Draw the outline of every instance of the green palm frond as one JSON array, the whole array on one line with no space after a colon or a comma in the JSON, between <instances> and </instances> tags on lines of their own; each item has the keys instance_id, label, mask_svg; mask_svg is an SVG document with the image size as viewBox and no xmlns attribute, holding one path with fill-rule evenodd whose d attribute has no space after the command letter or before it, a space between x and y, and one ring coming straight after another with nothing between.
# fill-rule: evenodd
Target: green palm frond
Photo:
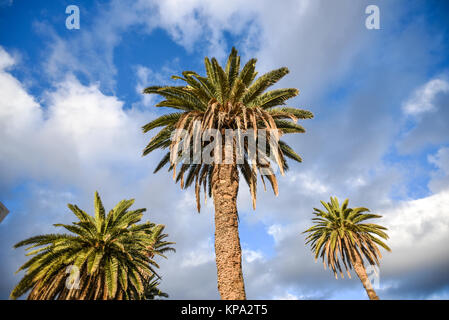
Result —
<instances>
[{"instance_id":1,"label":"green palm frond","mask_svg":"<svg viewBox=\"0 0 449 320\"><path fill-rule=\"evenodd\" d=\"M364 258L370 265L378 265L379 261L382 256L377 246L378 245L391 252L391 250L382 239L387 240L389 236L383 231L388 229L377 224L365 223L360 222L375 218L381 218L381 215L370 214L368 209L363 207L355 208L348 208L348 204L349 200L347 199L340 205L336 197L331 197L331 201L327 203L321 200L321 202L326 211L314 208L314 212L315 218L311 219L316 223L311 227L303 232L307 234L306 240L306 244L310 244L312 250L315 254L315 259L322 258L324 267L328 266L333 272L337 279L339 272L342 277L344 268L350 278L349 272L357 259L363 261Z\"/></svg>"},{"instance_id":2,"label":"green palm frond","mask_svg":"<svg viewBox=\"0 0 449 320\"><path fill-rule=\"evenodd\" d=\"M146 299L144 284L152 282L156 274L155 270L158 266L154 259L156 255L164 257L164 253L168 251L174 251L173 243L164 240L168 235L163 233L164 226L148 222L139 224L146 209L129 210L135 200L122 200L106 215L100 197L96 191L94 203L94 216L89 215L74 205L68 205L69 209L78 217L79 222L75 222L71 225L61 224L55 224L55 226L64 228L75 235L59 234L51 234L32 237L15 244L15 248L27 246L28 255L32 256L18 271L25 270L25 275L11 293L11 298L16 299L29 291L28 299ZM67 270L72 266L79 272L78 277L79 281L78 288L68 288L66 284L70 282L71 278Z\"/></svg>"},{"instance_id":3,"label":"green palm frond","mask_svg":"<svg viewBox=\"0 0 449 320\"><path fill-rule=\"evenodd\" d=\"M284 134L306 132L296 121L313 118L313 114L309 111L284 106L286 101L298 95L299 91L294 88L267 90L288 74L289 70L285 67L271 71L257 78L256 59L251 59L241 69L240 58L236 49L232 48L225 67L222 68L216 59L205 58L205 77L192 71L184 71L181 76L175 76L171 78L184 82L184 86L152 86L145 89L142 93L159 95L164 99L155 106L175 109L176 112L163 115L143 126L144 133L154 129L159 130L149 142L142 152L144 156L158 149L169 149L155 168L155 172L166 166L173 172L173 179L180 182L181 188L195 186L198 210L200 210L199 199L202 188L207 196L211 196L213 168L218 163L210 164L203 161L186 163L187 156L181 153L180 143L193 149L198 138L210 129L215 129L220 131L233 130L240 136L248 132L257 133L259 129L269 130L270 148L274 157L267 160L278 166L282 175L288 168L287 157L301 163L301 157L290 147L284 143L275 144L274 141ZM258 160L255 165L239 164L240 172L250 188L254 209L256 202L257 177L265 166ZM277 181L273 169L271 175L261 175L264 180L269 179L274 191L277 195ZM247 158L249 151L248 144L243 145L243 156ZM208 147L209 142L201 142L200 148ZM187 134L181 138L181 129ZM200 122L199 129L194 125Z\"/></svg>"}]
</instances>

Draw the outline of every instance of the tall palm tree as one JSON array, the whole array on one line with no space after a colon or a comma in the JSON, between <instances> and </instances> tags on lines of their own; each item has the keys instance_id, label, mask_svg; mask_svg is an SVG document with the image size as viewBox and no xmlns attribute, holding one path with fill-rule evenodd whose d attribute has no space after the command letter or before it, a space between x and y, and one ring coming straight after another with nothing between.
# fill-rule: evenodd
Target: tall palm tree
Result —
<instances>
[{"instance_id":1,"label":"tall palm tree","mask_svg":"<svg viewBox=\"0 0 449 320\"><path fill-rule=\"evenodd\" d=\"M161 116L147 124L143 128L144 133L156 128L161 129L150 141L142 155L146 155L157 149L169 149L154 171L156 172L168 164L174 178L185 189L194 184L198 211L200 211L200 193L202 187L206 196L213 197L215 209L215 247L218 283L218 289L222 299L246 299L241 264L241 249L238 230L238 215L236 202L239 186L239 174L241 174L249 186L254 210L256 206L256 191L258 171L265 189L265 178L269 181L275 194L278 195L278 186L274 169L269 163L272 158L283 174L288 168L285 156L301 163L301 157L284 141L276 142L281 135L289 133L304 133L305 129L295 122L299 119L309 119L313 117L312 112L285 106L285 101L298 95L298 90L294 88L266 90L277 82L290 71L285 67L268 72L256 79L256 59L251 59L241 69L238 51L233 47L224 70L215 59L205 58L206 75L202 76L192 71L184 71L181 76L173 76L174 79L185 81L181 86L152 86L145 89L143 93L160 95L163 99L155 107L167 107L178 111ZM256 145L259 151L265 146L274 155L270 158L262 152L257 153L257 159L251 156L248 141L240 145L242 135L253 132L255 137L259 130L270 131L265 142ZM183 146L195 150L199 143L202 150L208 150L210 143L214 143L213 154L214 162L205 162L203 156L191 162L190 150L187 154L180 151L181 139ZM230 142L225 139L220 140L213 138L213 142L203 141L204 136L213 129L222 135L230 130L235 134ZM219 161L225 154L232 155L231 161ZM241 147L241 153L234 152L238 143Z\"/></svg>"},{"instance_id":2,"label":"tall palm tree","mask_svg":"<svg viewBox=\"0 0 449 320\"><path fill-rule=\"evenodd\" d=\"M34 256L16 271L26 270L26 274L11 293L10 298L16 299L31 290L27 299L37 300L68 299L84 300L89 299L95 300L118 299L144 299L147 282L152 281L156 273L154 269L159 267L153 259L153 255L162 255L166 251L175 251L170 246L172 242L161 241L167 236L162 233L164 227L150 222L138 224L147 209L127 210L134 204L134 199L120 201L107 215L97 191L94 199L95 211L95 216L90 216L76 205L68 204L69 209L80 220L69 225L63 224L55 224L56 227L63 227L73 234L50 234L35 236L17 243L14 248L29 246L27 250L35 248L26 255Z\"/></svg>"},{"instance_id":3,"label":"tall palm tree","mask_svg":"<svg viewBox=\"0 0 449 320\"><path fill-rule=\"evenodd\" d=\"M315 225L305 231L308 235L306 239L306 244L310 243L312 251L315 253L315 261L321 256L325 269L327 260L327 265L333 272L337 280L337 270L344 277L342 269L345 268L350 279L351 276L349 271L352 267L361 281L370 299L375 300L379 299L368 278L364 262L364 258L371 266L379 265L379 260L382 256L378 247L379 245L388 251L392 250L379 238L388 239L388 235L384 232L388 228L372 223L366 223L366 220L383 217L379 215L366 213L370 210L364 207L354 208L349 208L347 198L340 207L337 197L331 198L331 202L327 203L321 201L326 211L315 208L313 213L316 217L311 220L315 222Z\"/></svg>"}]
</instances>

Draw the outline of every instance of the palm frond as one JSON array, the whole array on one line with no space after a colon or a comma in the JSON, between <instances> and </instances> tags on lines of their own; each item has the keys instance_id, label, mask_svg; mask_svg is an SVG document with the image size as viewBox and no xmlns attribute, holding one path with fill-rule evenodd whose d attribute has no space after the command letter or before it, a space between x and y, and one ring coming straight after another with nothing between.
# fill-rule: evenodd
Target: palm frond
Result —
<instances>
[{"instance_id":1,"label":"palm frond","mask_svg":"<svg viewBox=\"0 0 449 320\"><path fill-rule=\"evenodd\" d=\"M27 299L145 299L143 285L156 274L155 269L159 265L153 260L156 255L164 257L165 252L174 251L173 243L163 240L168 236L163 233L164 227L150 222L139 224L145 209L129 210L135 200L122 200L105 216L105 210L97 191L94 200L94 218L74 205L69 205L70 210L79 218L79 222L75 222L71 225L59 224L54 226L62 226L75 235L59 234L49 234L32 237L17 243L14 247L31 246L27 249L36 248L27 255L33 256L17 271L25 270L25 275L11 292L11 298L16 299L30 291ZM68 268L78 271L79 287L77 291L66 286L71 280Z\"/></svg>"},{"instance_id":2,"label":"palm frond","mask_svg":"<svg viewBox=\"0 0 449 320\"><path fill-rule=\"evenodd\" d=\"M183 189L194 185L198 210L200 206L199 197L203 188L206 198L212 196L214 177L214 166L222 164L217 161L221 159L220 150L225 150L222 146L212 150L214 163L206 163L201 156L198 162L188 160L195 146L203 150L214 145L212 141L204 141L200 139L212 128L221 133L228 131L238 132L233 142L251 131L257 136L258 130L270 131L267 135L268 149L273 156L266 159L279 167L281 175L289 168L286 158L301 162L301 158L291 147L284 143L276 143L282 134L297 133L304 133L305 129L295 122L299 119L311 119L314 115L309 111L288 107L274 108L278 106L284 106L286 101L298 95L299 91L293 88L266 90L275 84L289 72L288 68L284 67L269 72L257 78L256 59L251 59L240 68L240 55L233 47L223 69L216 59L204 58L205 75L203 76L193 71L184 71L181 76L175 76L171 78L185 82L185 86L152 86L145 89L143 93L160 95L163 99L155 107L168 107L179 111L161 116L142 127L145 133L159 127L159 132L151 139L143 151L144 156L158 149L169 149L155 168L155 173L168 164L168 170L173 172L173 178ZM266 171L267 165L259 162L244 165L233 163L234 169L241 174L248 183L254 208L257 188L257 175ZM277 195L279 187L273 169L271 174L263 177L262 184L267 177ZM236 159L248 156L249 150L248 143L243 143L240 155L236 151L232 156ZM181 150L189 147L190 151L184 154ZM263 150L257 147L259 154ZM223 146L226 142L222 139Z\"/></svg>"},{"instance_id":3,"label":"palm frond","mask_svg":"<svg viewBox=\"0 0 449 320\"><path fill-rule=\"evenodd\" d=\"M321 257L326 268L326 264L336 277L338 272L343 278L342 268L346 269L349 276L350 276L349 270L359 261L358 256L363 261L364 258L370 265L378 264L381 257L377 244L390 252L390 248L379 238L388 239L388 235L382 230L387 230L385 227L375 224L361 222L371 219L381 218L380 215L365 213L370 211L365 207L353 208L349 208L348 205L349 200L347 198L341 205L336 197L331 197L331 201L327 203L321 200L321 202L326 211L314 208L314 212L315 218L311 219L316 223L311 227L302 233L307 233L306 244L310 244L311 249L315 254L315 259Z\"/></svg>"}]
</instances>

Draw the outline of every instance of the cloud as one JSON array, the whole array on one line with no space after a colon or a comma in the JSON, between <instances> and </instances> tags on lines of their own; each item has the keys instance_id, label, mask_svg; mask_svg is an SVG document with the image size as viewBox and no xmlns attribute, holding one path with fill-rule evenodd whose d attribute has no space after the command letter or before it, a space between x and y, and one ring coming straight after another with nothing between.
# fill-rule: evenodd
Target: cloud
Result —
<instances>
[{"instance_id":1,"label":"cloud","mask_svg":"<svg viewBox=\"0 0 449 320\"><path fill-rule=\"evenodd\" d=\"M39 105L34 98L27 94L21 83L4 69L14 66L15 60L0 46L0 80L3 84L0 88L0 135L2 138L2 147L0 151L0 172L3 178L1 184L11 176L11 171L7 169L11 166L21 165L21 157L18 155L25 150L29 150L29 148L17 149L17 144L22 142L29 144L25 138L41 123L42 111Z\"/></svg>"},{"instance_id":2,"label":"cloud","mask_svg":"<svg viewBox=\"0 0 449 320\"><path fill-rule=\"evenodd\" d=\"M134 110L123 111L123 103L115 97L103 95L96 85L84 86L73 76L69 76L52 91L47 91L44 95L45 108L28 94L20 82L9 73L2 71L0 75L2 82L0 97L0 120L3 145L0 151L1 172L4 179L21 179L25 178L52 179L64 183L81 182L85 177L84 167L101 167L93 174L113 176L113 171L101 170L102 166L113 166L122 163L139 165L135 155L139 154L145 139L140 132L141 116L145 117L145 113L136 114ZM28 157L23 154L33 155Z\"/></svg>"},{"instance_id":3,"label":"cloud","mask_svg":"<svg viewBox=\"0 0 449 320\"><path fill-rule=\"evenodd\" d=\"M143 162L138 156L146 138L140 133L141 120L147 117L147 113L133 110L123 111L123 103L114 97L103 95L96 85L84 86L73 76L69 76L52 90L47 91L42 102L29 94L21 82L4 69L0 69L0 138L2 147L0 149L0 188L3 201L10 201L11 214L1 224L2 260L9 261L2 266L2 297L6 298L16 278L11 277L25 257L22 252L12 250L12 245L25 237L46 232L53 232L51 224L73 219L63 210L68 202L76 202L81 206L90 208L93 193L97 188L109 204L112 198L116 201L129 196L121 191L123 186L139 184L127 168L138 168L149 173L148 162ZM13 68L15 60L0 47L0 62L3 67Z\"/></svg>"},{"instance_id":4,"label":"cloud","mask_svg":"<svg viewBox=\"0 0 449 320\"><path fill-rule=\"evenodd\" d=\"M386 254L381 266L381 283L394 284L382 293L387 297L400 296L404 298L429 298L433 295L434 299L444 297L443 290L448 288L448 281L447 268L449 264L449 255L446 250L442 250L441 244L449 242L449 188L425 198L403 202L385 213L385 225L389 227L390 243L393 252Z\"/></svg>"},{"instance_id":5,"label":"cloud","mask_svg":"<svg viewBox=\"0 0 449 320\"><path fill-rule=\"evenodd\" d=\"M150 137L141 133L141 125L154 118L154 114L137 108L124 110L123 103L117 97L103 94L96 84L82 85L73 75L68 75L65 80L55 85L54 89L46 91L40 101L27 92L23 84L3 68L0 72L2 84L0 95L0 137L2 144L0 151L0 187L3 201L9 201L11 212L0 226L0 259L7 261L0 269L3 280L0 287L0 296L5 299L21 275L13 276L14 271L25 262L24 250L12 250L13 244L25 238L38 234L57 232L52 223L69 223L74 220L66 207L66 203L75 203L92 214L93 192L98 189L106 207L112 207L123 198L136 198L135 206L148 208L145 218L157 223L165 224L170 241L175 241L177 252L166 261L160 261L161 274L164 278L162 289L168 291L174 298L207 297L217 298L215 265L212 247L206 247L198 253L194 248L200 248L213 233L212 204L203 207L201 215L195 214L194 194L179 192L179 187L174 184L167 174L152 175L160 153L144 159L139 155ZM8 61L8 67L13 67L14 60L2 48L0 61ZM203 279L207 284L199 286L196 279ZM198 261L201 254L209 258ZM164 281L167 274L170 280Z\"/></svg>"},{"instance_id":6,"label":"cloud","mask_svg":"<svg viewBox=\"0 0 449 320\"><path fill-rule=\"evenodd\" d=\"M434 195L417 200L403 201L382 209L375 207L371 207L372 211L383 215L382 219L376 222L387 227L390 238L387 242L392 249L391 253L383 251L383 258L381 262L379 295L384 298L398 299L416 296L427 298L432 294L439 292L447 285L445 273L445 268L449 263L449 256L440 246L449 240L449 188ZM341 295L337 292L350 292L354 298L366 298L363 288L355 274L352 279L343 279L335 280L330 271L324 269L320 260L314 264L314 258L309 248L304 246L304 236L300 234L311 222L311 214L306 216L298 216L295 223L287 226L273 225L267 231L276 238L276 255L270 259L263 261L259 261L256 267L258 271L257 275L253 274L249 281L252 285L250 290L254 290L260 278L265 279L264 287L270 288L271 294L252 291L256 298L269 298L284 299L293 298L310 299L331 298L349 298L345 293ZM426 288L422 292L419 288ZM436 277L431 275L437 273Z\"/></svg>"},{"instance_id":7,"label":"cloud","mask_svg":"<svg viewBox=\"0 0 449 320\"><path fill-rule=\"evenodd\" d=\"M10 55L1 47L0 48L0 70L6 69L14 65L15 63L15 62L14 58Z\"/></svg>"},{"instance_id":8,"label":"cloud","mask_svg":"<svg viewBox=\"0 0 449 320\"><path fill-rule=\"evenodd\" d=\"M364 205L385 216L383 221L391 230L392 254L386 254L382 266L382 283L389 284L381 294L391 298L401 298L409 288L418 296L420 288L426 288L422 297L443 296L447 258L437 241L446 241L447 225L445 184L438 184L447 177L445 148L428 158L438 168L429 185L435 195L414 201L407 198L403 178L413 174L401 165L387 158L401 129L404 101L423 105L430 100L433 107L416 115L415 125L400 144L404 149L446 141L447 95L443 90L428 99L412 99L415 87L429 81L428 71L435 61L428 56L428 48L438 51L419 19L404 27L399 25L407 11L399 3L381 2L382 31L367 31L364 26L364 9L369 2L289 1L278 3L267 1L196 1L113 1L104 5L94 19L68 41L48 26L37 23L36 27L49 34L48 57L44 64L53 86L39 99L9 72L17 61L1 48L0 137L4 144L0 150L0 189L11 201L20 204L0 226L0 260L9 262L1 266L1 296L5 297L18 278L10 276L24 260L23 252L10 249L12 244L28 236L55 230L49 224L72 219L64 210L66 202L75 202L88 211L92 206L93 191L98 188L108 208L123 198L136 197L136 207L148 207L149 213L144 217L166 225L170 241L176 241L177 253L160 262L163 279L161 288L177 299L218 299L212 241L213 229L213 209L210 201L200 215L196 214L192 191L181 192L165 172L152 176L152 171L160 153L143 159L139 156L150 135L141 135L140 127L156 116L140 107L152 104L151 98L145 97L129 109L124 109L124 101L113 94L119 72L113 53L120 44L126 45L125 33L138 25L140 33L147 35L158 27L165 30L174 41L200 58L188 63L196 65L206 53L223 59L231 44L235 44L245 57L258 56L260 72L286 65L292 71L280 85L301 88L301 95L291 104L313 110L316 118L304 123L308 134L287 138L304 159L304 164L292 164L288 177L279 177L280 196L259 192L257 213L252 212L247 187L240 188L238 205L242 224L258 221L263 225L261 232L274 239L275 257L268 256L263 245L253 241L243 244L244 270L248 298L327 298L366 297L357 279L334 281L329 271L316 264L300 233L309 225L312 208L332 195L350 199L353 206ZM140 91L148 83L162 83L168 79L165 67L129 63L136 80L132 90ZM420 276L426 260L437 259L433 269ZM429 272L439 275L444 283L438 287ZM398 191L403 201L392 198ZM88 81L78 81L84 75Z\"/></svg>"},{"instance_id":9,"label":"cloud","mask_svg":"<svg viewBox=\"0 0 449 320\"><path fill-rule=\"evenodd\" d=\"M267 234L268 234L274 238L275 243L279 243L282 239L283 231L281 226L277 224L273 224L275 225L271 225L267 230Z\"/></svg>"},{"instance_id":10,"label":"cloud","mask_svg":"<svg viewBox=\"0 0 449 320\"><path fill-rule=\"evenodd\" d=\"M439 149L437 153L428 157L428 161L436 166L439 170L433 171L432 178L429 183L429 188L435 193L449 187L449 147L444 147Z\"/></svg>"},{"instance_id":11,"label":"cloud","mask_svg":"<svg viewBox=\"0 0 449 320\"><path fill-rule=\"evenodd\" d=\"M179 85L170 76L177 74L175 67L178 63L178 59L172 60L174 61L169 61L165 64L156 72L149 68L144 66L140 65L135 66L136 78L137 76L136 92L141 98L140 104L144 107L149 107L153 106L157 103L160 98L154 95L142 94L143 90L152 84L156 84L162 86Z\"/></svg>"},{"instance_id":12,"label":"cloud","mask_svg":"<svg viewBox=\"0 0 449 320\"><path fill-rule=\"evenodd\" d=\"M257 260L264 260L264 255L262 251L258 250L254 250L243 248L242 251L242 255L245 262L249 264Z\"/></svg>"},{"instance_id":13,"label":"cloud","mask_svg":"<svg viewBox=\"0 0 449 320\"><path fill-rule=\"evenodd\" d=\"M288 292L287 291L285 295L278 296L274 296L273 300L299 300L299 297L295 295Z\"/></svg>"},{"instance_id":14,"label":"cloud","mask_svg":"<svg viewBox=\"0 0 449 320\"><path fill-rule=\"evenodd\" d=\"M84 76L90 82L99 82L104 90L110 93L115 92L117 70L114 60L114 50L122 41L124 32L132 26L144 23L143 16L136 13L142 12L141 6L135 1L111 1L105 5L93 4L89 10L94 9L96 13L95 18L83 20L81 28L68 34L60 35L54 27L46 22L34 21L34 30L44 39L46 58L43 62L43 69L48 77L53 81L64 79L67 73L71 73ZM85 8L80 5L81 19Z\"/></svg>"},{"instance_id":15,"label":"cloud","mask_svg":"<svg viewBox=\"0 0 449 320\"><path fill-rule=\"evenodd\" d=\"M422 86L414 91L403 107L405 113L414 117L410 130L406 131L402 138L398 144L398 148L401 153L408 154L420 151L424 147L430 145L436 146L436 145L448 142L449 132L449 128L447 125L447 119L449 119L449 84L444 78L439 78L430 80Z\"/></svg>"},{"instance_id":16,"label":"cloud","mask_svg":"<svg viewBox=\"0 0 449 320\"><path fill-rule=\"evenodd\" d=\"M326 81L330 81L348 68L348 64L341 64L343 56L347 61L359 52L368 38L362 36L366 33L364 25L364 3L345 0L337 4L324 1L290 0L280 3L274 3L270 1L256 1L218 0L213 2L202 0L171 0L162 2L153 0L123 1L113 0L97 9L98 13L92 21L85 22L81 28L67 39L58 34L49 24L35 22L35 29L46 38L48 57L43 65L52 79L60 79L67 72L80 73L91 81L100 81L103 88L110 92L114 92L118 70L114 63L115 50L123 41L125 32L132 28L139 27L140 33L148 35L156 29L165 30L172 40L189 52L194 51L224 59L230 45L227 34L239 39L234 44L242 49L242 54L246 57L258 54L261 62L259 69L263 71L280 64L291 66L301 88L310 93L323 79L320 75L325 71L328 75Z\"/></svg>"},{"instance_id":17,"label":"cloud","mask_svg":"<svg viewBox=\"0 0 449 320\"><path fill-rule=\"evenodd\" d=\"M200 265L214 261L215 257L213 253L213 239L207 239L207 240L197 244L193 249L186 254L181 264L181 267L196 267Z\"/></svg>"},{"instance_id":18,"label":"cloud","mask_svg":"<svg viewBox=\"0 0 449 320\"><path fill-rule=\"evenodd\" d=\"M427 112L435 111L436 109L434 102L437 95L443 93L449 93L449 83L442 79L432 79L424 85L416 90L413 94L411 98L404 104L403 109L405 114L414 115L418 115L422 113Z\"/></svg>"},{"instance_id":19,"label":"cloud","mask_svg":"<svg viewBox=\"0 0 449 320\"><path fill-rule=\"evenodd\" d=\"M406 201L397 205L384 213L385 219L385 223L389 229L391 247L398 250L408 248L418 251L421 246L432 247L449 235L449 190L443 190L433 195L422 199ZM423 252L418 256L422 259L428 261L427 256L432 252ZM449 255L439 257L443 259L449 259ZM431 250L437 254L441 253L438 249L437 251ZM416 261L417 257L412 257Z\"/></svg>"}]
</instances>

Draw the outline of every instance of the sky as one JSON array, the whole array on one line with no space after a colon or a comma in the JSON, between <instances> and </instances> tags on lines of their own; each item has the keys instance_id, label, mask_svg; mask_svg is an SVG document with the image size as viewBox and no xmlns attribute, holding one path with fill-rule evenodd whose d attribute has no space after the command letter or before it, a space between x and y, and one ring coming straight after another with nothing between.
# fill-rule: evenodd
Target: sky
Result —
<instances>
[{"instance_id":1,"label":"sky","mask_svg":"<svg viewBox=\"0 0 449 320\"><path fill-rule=\"evenodd\" d=\"M279 197L259 187L257 210L252 209L248 188L241 186L238 201L245 284L248 299L368 299L358 278L335 280L331 272L315 261L302 233L311 223L313 208L331 196L350 199L350 207L365 206L384 217L377 222L388 228L390 252L383 252L379 274L378 296L384 299L449 299L449 291L449 140L449 4L443 0L416 1L396 0L287 0L283 1L253 0L172 0L46 1L0 0L0 186L0 200L11 212L0 224L0 299L5 299L24 274L15 272L27 259L24 249L13 249L14 243L34 235L59 232L52 224L75 221L65 205L74 203L92 214L94 193L98 189L106 208L112 208L119 200L136 198L134 208L148 208L144 219L163 224L177 251L160 260L161 289L173 299L218 299L213 244L213 206L210 200L197 214L193 189L181 190L167 172L152 173L162 154L158 151L142 158L141 153L152 134L143 134L140 127L169 110L153 107L157 99L140 94L145 86L173 84L170 76L191 69L204 74L203 58L214 56L223 64L233 45L245 60L257 57L259 74L283 66L291 70L278 86L299 88L301 94L289 104L314 112L315 118L302 123L308 132L285 138L303 158L303 164L292 164L287 175L279 178ZM367 29L365 8L374 4L380 8L380 29ZM66 29L67 5L77 5L80 11L80 29Z\"/></svg>"}]
</instances>

